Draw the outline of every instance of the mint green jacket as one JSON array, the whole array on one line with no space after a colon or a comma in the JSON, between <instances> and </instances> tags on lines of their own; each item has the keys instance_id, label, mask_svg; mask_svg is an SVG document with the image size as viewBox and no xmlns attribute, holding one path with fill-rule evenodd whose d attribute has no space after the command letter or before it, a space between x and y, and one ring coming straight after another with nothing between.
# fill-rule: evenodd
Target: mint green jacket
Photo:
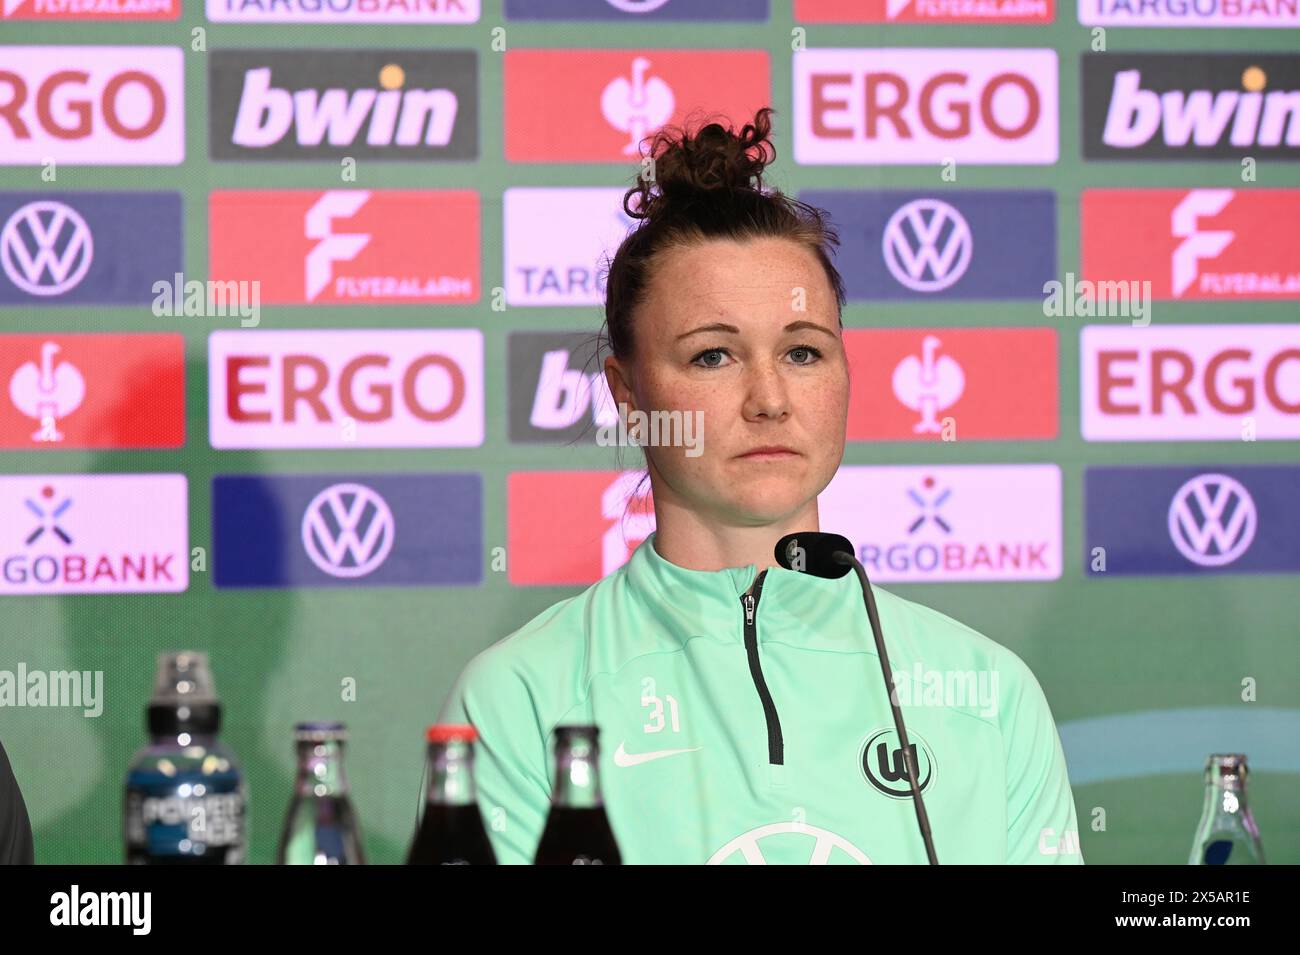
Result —
<instances>
[{"instance_id":1,"label":"mint green jacket","mask_svg":"<svg viewBox=\"0 0 1300 955\"><path fill-rule=\"evenodd\" d=\"M878 864L927 862L857 575L828 580L774 566L758 574L755 565L712 571L685 570L657 554L653 533L636 548L628 562L578 595L562 600L476 656L457 679L439 715L439 722L471 723L479 731L475 762L478 801L499 863L531 863L550 807L553 731L558 725L588 723L599 726L598 774L607 812L625 864ZM1073 799L1059 737L1041 687L1025 663L1009 650L941 613L873 587L909 741L915 749L921 790L939 863L1082 863Z\"/></svg>"}]
</instances>

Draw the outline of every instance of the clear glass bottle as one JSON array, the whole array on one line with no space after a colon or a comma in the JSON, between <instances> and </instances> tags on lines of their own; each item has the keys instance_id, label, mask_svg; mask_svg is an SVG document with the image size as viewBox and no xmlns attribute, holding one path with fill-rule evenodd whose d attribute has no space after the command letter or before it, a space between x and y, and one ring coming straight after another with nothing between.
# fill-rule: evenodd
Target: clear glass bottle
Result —
<instances>
[{"instance_id":1,"label":"clear glass bottle","mask_svg":"<svg viewBox=\"0 0 1300 955\"><path fill-rule=\"evenodd\" d=\"M621 864L621 857L605 811L598 773L598 728L593 725L557 726L555 733L552 805L534 860L537 865L560 864L564 865Z\"/></svg>"},{"instance_id":2,"label":"clear glass bottle","mask_svg":"<svg viewBox=\"0 0 1300 955\"><path fill-rule=\"evenodd\" d=\"M295 741L297 760L295 791L288 809L277 852L277 864L364 864L365 860L359 824L352 807L343 766L343 751L346 740L346 727L340 722L308 722L295 725Z\"/></svg>"},{"instance_id":3,"label":"clear glass bottle","mask_svg":"<svg viewBox=\"0 0 1300 955\"><path fill-rule=\"evenodd\" d=\"M123 809L126 862L133 864L237 864L245 861L247 846L246 784L234 754L217 740L222 715L205 652L175 651L158 654L154 690L146 712L150 743L135 753L127 772Z\"/></svg>"},{"instance_id":4,"label":"clear glass bottle","mask_svg":"<svg viewBox=\"0 0 1300 955\"><path fill-rule=\"evenodd\" d=\"M1205 773L1205 794L1202 814L1193 844L1189 864L1264 864L1265 860L1258 830L1247 802L1246 783L1248 773L1246 756L1242 754L1213 754L1208 758Z\"/></svg>"}]
</instances>

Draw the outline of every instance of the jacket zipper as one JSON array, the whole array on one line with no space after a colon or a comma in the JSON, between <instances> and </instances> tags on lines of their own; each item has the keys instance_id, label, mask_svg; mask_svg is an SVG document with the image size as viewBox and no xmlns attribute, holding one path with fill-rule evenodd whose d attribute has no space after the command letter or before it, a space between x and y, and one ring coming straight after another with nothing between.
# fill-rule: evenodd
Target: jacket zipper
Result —
<instances>
[{"instance_id":1,"label":"jacket zipper","mask_svg":"<svg viewBox=\"0 0 1300 955\"><path fill-rule=\"evenodd\" d=\"M777 711L762 673L756 631L756 607L760 596L766 568L756 578L751 593L742 595L741 600L744 613L744 639L751 675L763 705L766 721L768 736L769 762L775 765L783 765L783 739Z\"/></svg>"}]
</instances>

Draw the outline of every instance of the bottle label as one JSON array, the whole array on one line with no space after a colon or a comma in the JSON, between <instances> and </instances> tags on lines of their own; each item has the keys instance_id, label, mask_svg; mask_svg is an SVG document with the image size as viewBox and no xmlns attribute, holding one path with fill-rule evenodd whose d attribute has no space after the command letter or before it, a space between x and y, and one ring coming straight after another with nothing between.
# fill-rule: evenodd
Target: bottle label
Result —
<instances>
[{"instance_id":1,"label":"bottle label","mask_svg":"<svg viewBox=\"0 0 1300 955\"><path fill-rule=\"evenodd\" d=\"M238 774L165 776L155 772L132 772L128 777L126 795L126 835L129 861L218 861L230 864L242 863L245 850L245 801L242 780Z\"/></svg>"}]
</instances>

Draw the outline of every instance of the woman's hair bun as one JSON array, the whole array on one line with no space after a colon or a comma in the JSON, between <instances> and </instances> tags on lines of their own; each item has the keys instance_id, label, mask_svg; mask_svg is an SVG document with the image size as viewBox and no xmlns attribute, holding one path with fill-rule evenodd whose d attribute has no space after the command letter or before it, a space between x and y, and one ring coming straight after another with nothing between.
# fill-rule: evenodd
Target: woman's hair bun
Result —
<instances>
[{"instance_id":1,"label":"woman's hair bun","mask_svg":"<svg viewBox=\"0 0 1300 955\"><path fill-rule=\"evenodd\" d=\"M739 133L716 122L709 123L692 135L678 129L664 128L655 134L648 156L653 159L645 173L638 175L637 185L625 195L624 208L629 216L640 219L658 215L675 200L699 197L706 193L743 190L761 191L763 169L775 159L775 149L770 140L770 107L762 107L752 122L745 124Z\"/></svg>"}]
</instances>

